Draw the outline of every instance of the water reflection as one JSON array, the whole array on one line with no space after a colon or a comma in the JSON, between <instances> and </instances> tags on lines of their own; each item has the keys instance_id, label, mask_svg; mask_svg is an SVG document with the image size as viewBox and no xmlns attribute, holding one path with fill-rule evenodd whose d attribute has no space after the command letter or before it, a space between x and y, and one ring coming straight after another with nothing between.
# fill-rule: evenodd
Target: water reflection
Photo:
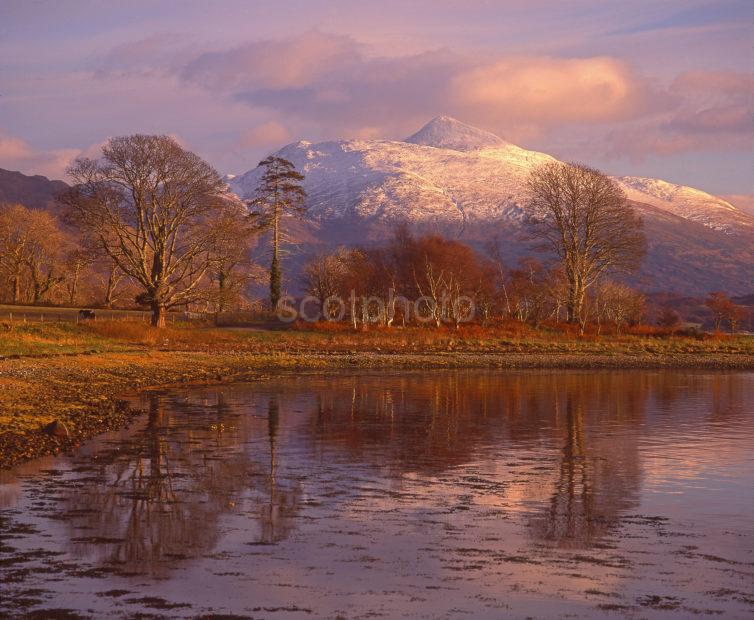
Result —
<instances>
[{"instance_id":1,"label":"water reflection","mask_svg":"<svg viewBox=\"0 0 754 620\"><path fill-rule=\"evenodd\" d=\"M565 392L565 416L558 430L564 436L557 476L550 500L531 521L532 534L545 542L568 546L583 546L597 539L616 524L621 514L637 504L640 475L636 437L633 433L622 433L619 441L586 435L585 420L588 403L584 402L583 393Z\"/></svg>"},{"instance_id":2,"label":"water reflection","mask_svg":"<svg viewBox=\"0 0 754 620\"><path fill-rule=\"evenodd\" d=\"M667 381L661 374L599 373L516 375L453 373L441 378L417 374L389 378L355 376L314 380L303 400L313 403L310 415L292 414L301 399L300 383L259 387L268 394L264 413L257 395L245 402L243 387L202 394L203 404L159 394L149 395L147 427L131 439L99 454L92 464L78 460L76 484L62 493L63 516L70 521L74 552L122 566L123 570L158 570L165 559L192 557L213 548L223 514L244 509L257 523L256 543L272 544L284 540L294 528L301 505L301 483L295 478L278 479L279 439L281 416L297 417L301 432L293 438L321 455L325 451L347 461L363 461L388 470L394 479L413 472L429 476L472 460L494 456L520 467L517 458L533 467L515 492L525 502L536 499L529 523L530 533L539 541L567 546L588 545L607 531L636 503L641 482L638 440L650 401L657 401L660 411L676 414L673 403L696 392L712 395L712 408L701 424L723 420L741 406L743 391L731 385L731 377L719 376L708 387L690 377L687 381ZM530 450L538 445L551 448L534 457ZM267 440L267 456L263 452L260 437ZM301 462L290 462L287 467L306 467Z\"/></svg>"},{"instance_id":3,"label":"water reflection","mask_svg":"<svg viewBox=\"0 0 754 620\"><path fill-rule=\"evenodd\" d=\"M427 572L438 560L444 568L460 561L457 553L471 553L482 540L490 541L484 555L499 562L525 554L564 553L616 548L653 497L681 489L692 498L703 471L720 489L746 487L752 474L751 455L741 447L754 436L754 377L748 374L469 371L459 372L286 377L266 383L156 393L145 396L146 417L142 428L38 473L25 472L13 492L0 492L16 508L4 511L13 524L28 522L41 529L62 523L66 554L118 576L137 574L169 579L173 569L230 557L250 548L263 565L286 553L324 571L328 581L355 560L338 556L342 538L364 531L369 540L354 545L364 562L391 561L391 539L410 533L417 541L411 557ZM740 490L727 497L729 514L719 523L733 533L741 531L736 505L747 503ZM249 580L258 570L246 560L232 573ZM711 491L689 509L704 515ZM30 547L47 544L40 538L29 537ZM549 559L534 560L540 572ZM673 553L688 554L693 547L681 547ZM306 584L306 574L292 581Z\"/></svg>"},{"instance_id":4,"label":"water reflection","mask_svg":"<svg viewBox=\"0 0 754 620\"><path fill-rule=\"evenodd\" d=\"M343 448L353 460L372 460L375 465L386 466L398 475L414 472L430 475L475 459L496 456L504 461L534 459L536 475L531 476L525 488L516 489L523 498L541 498L544 489L548 489L549 501L541 503L531 521L531 533L538 539L567 546L587 544L613 526L621 512L635 505L641 478L637 440L647 406L661 380L659 376L653 378L610 373L598 374L538 375L460 374L447 375L442 382L421 376L393 377L390 389L376 389L361 378L327 383L317 394L317 405L310 428L313 441ZM559 450L533 457L530 450L544 445ZM666 404L679 394L681 388L663 390ZM600 425L599 432L589 433L588 425Z\"/></svg>"},{"instance_id":5,"label":"water reflection","mask_svg":"<svg viewBox=\"0 0 754 620\"><path fill-rule=\"evenodd\" d=\"M237 417L228 406L223 394L219 394L213 407L208 408L210 415L200 421L181 415L176 407L167 408L165 397L154 394L148 397L148 419L145 429L124 443L118 443L99 453L91 462L78 458L75 483L62 489L62 517L71 525L69 534L74 553L87 557L95 555L108 564L119 566L121 572L158 572L165 568L164 560L192 557L213 547L218 537L218 524L222 515L234 509L240 496L260 468L245 451L236 449L243 435L230 423Z\"/></svg>"},{"instance_id":6,"label":"water reflection","mask_svg":"<svg viewBox=\"0 0 754 620\"><path fill-rule=\"evenodd\" d=\"M269 399L267 410L269 449L269 469L266 478L267 492L266 502L264 496L258 499L259 504L258 517L260 525L259 543L272 544L285 539L293 528L295 524L293 520L300 506L301 492L299 483L285 484L279 484L276 475L276 445L280 419L279 403L276 395L272 395Z\"/></svg>"}]
</instances>

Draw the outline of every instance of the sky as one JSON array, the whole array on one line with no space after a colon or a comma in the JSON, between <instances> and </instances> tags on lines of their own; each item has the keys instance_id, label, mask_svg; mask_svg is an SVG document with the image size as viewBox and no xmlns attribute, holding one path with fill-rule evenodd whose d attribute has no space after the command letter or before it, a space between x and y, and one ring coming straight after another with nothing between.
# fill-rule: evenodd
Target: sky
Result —
<instances>
[{"instance_id":1,"label":"sky","mask_svg":"<svg viewBox=\"0 0 754 620\"><path fill-rule=\"evenodd\" d=\"M96 156L107 137L136 133L168 133L212 164L221 174L246 172L267 154L292 141L344 138L402 139L437 115L447 115L490 131L522 147L589 164L612 174L656 177L754 203L754 4L751 0L660 0L608 2L601 0L383 0L379 1L267 0L132 0L122 3L95 1L0 0L0 167L59 178L75 156Z\"/></svg>"}]
</instances>

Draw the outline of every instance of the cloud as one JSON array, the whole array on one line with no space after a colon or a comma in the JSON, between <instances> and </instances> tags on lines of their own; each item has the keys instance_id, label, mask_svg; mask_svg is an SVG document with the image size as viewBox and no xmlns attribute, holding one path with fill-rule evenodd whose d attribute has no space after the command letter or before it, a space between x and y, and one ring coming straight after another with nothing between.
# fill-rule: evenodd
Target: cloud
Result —
<instances>
[{"instance_id":1,"label":"cloud","mask_svg":"<svg viewBox=\"0 0 754 620\"><path fill-rule=\"evenodd\" d=\"M569 59L545 57L508 57L473 68L455 77L451 85L453 97L459 106L492 118L513 118L545 124L565 122L598 122L635 116L645 107L647 87L624 63L608 57Z\"/></svg>"},{"instance_id":2,"label":"cloud","mask_svg":"<svg viewBox=\"0 0 754 620\"><path fill-rule=\"evenodd\" d=\"M682 73L674 79L671 85L671 90L676 90L687 93L700 93L706 96L714 96L718 95L740 97L749 97L754 89L754 74L750 73L726 71L688 71Z\"/></svg>"},{"instance_id":3,"label":"cloud","mask_svg":"<svg viewBox=\"0 0 754 620\"><path fill-rule=\"evenodd\" d=\"M160 32L137 40L125 42L113 48L97 61L94 73L95 77L102 79L140 76L145 77L165 76L177 72L185 63L187 58L195 54L191 42L187 37L173 33Z\"/></svg>"},{"instance_id":4,"label":"cloud","mask_svg":"<svg viewBox=\"0 0 754 620\"><path fill-rule=\"evenodd\" d=\"M102 62L99 74L113 76L119 72L175 78L180 87L190 86L249 111L256 124L239 135L231 151L267 150L296 137L323 139L339 137L402 138L435 115L448 114L494 132L513 142L541 141L557 135L586 140L593 156L640 161L650 155L670 155L704 149L746 149L752 138L751 99L754 83L752 74L720 71L688 71L661 85L639 74L629 63L611 56L560 57L556 56L466 53L440 48L417 53L380 53L350 36L312 31L289 37L254 41L219 50L196 49L198 44L187 45L186 38L165 33L116 47Z\"/></svg>"},{"instance_id":5,"label":"cloud","mask_svg":"<svg viewBox=\"0 0 754 620\"><path fill-rule=\"evenodd\" d=\"M35 149L27 142L19 138L11 136L0 130L0 168L20 171L29 174L40 174L53 178L63 178L66 167L81 153L80 149L59 149L39 150Z\"/></svg>"},{"instance_id":6,"label":"cloud","mask_svg":"<svg viewBox=\"0 0 754 620\"><path fill-rule=\"evenodd\" d=\"M317 31L311 31L294 38L253 42L224 51L203 53L188 63L181 72L181 78L209 88L229 90L250 88L261 89L295 89L314 83L333 72L346 71L359 61L361 46L350 37L324 34Z\"/></svg>"},{"instance_id":7,"label":"cloud","mask_svg":"<svg viewBox=\"0 0 754 620\"><path fill-rule=\"evenodd\" d=\"M239 141L239 146L246 148L256 148L275 147L281 145L290 139L290 134L286 127L276 121L268 121L243 132L240 136Z\"/></svg>"},{"instance_id":8,"label":"cloud","mask_svg":"<svg viewBox=\"0 0 754 620\"><path fill-rule=\"evenodd\" d=\"M701 28L720 23L735 23L750 16L750 0L732 0L722 1L718 0L717 2L705 3L699 6L688 6L679 11L674 11L658 19L643 20L639 24L614 31L610 34L626 34L686 28Z\"/></svg>"},{"instance_id":9,"label":"cloud","mask_svg":"<svg viewBox=\"0 0 754 620\"><path fill-rule=\"evenodd\" d=\"M27 157L31 154L31 148L26 142L19 138L17 138L0 133L0 161L4 161L20 159Z\"/></svg>"},{"instance_id":10,"label":"cloud","mask_svg":"<svg viewBox=\"0 0 754 620\"><path fill-rule=\"evenodd\" d=\"M674 103L669 109L612 132L607 137L608 157L628 157L638 162L649 155L666 156L684 152L707 150L751 150L754 143L754 114L751 103L751 97L754 90L754 74L735 72L694 71L681 74L671 82L667 95Z\"/></svg>"},{"instance_id":11,"label":"cloud","mask_svg":"<svg viewBox=\"0 0 754 620\"><path fill-rule=\"evenodd\" d=\"M265 109L327 128L336 135L378 135L396 137L410 131L433 115L447 113L479 123L508 137L563 122L598 123L635 116L643 110L649 98L647 85L622 62L606 57L570 59L530 56L481 57L439 49L418 53L389 56L369 54L369 49L351 37L311 31L291 38L253 42L222 51L204 52L187 62L177 75L184 81L227 96L257 109Z\"/></svg>"}]
</instances>

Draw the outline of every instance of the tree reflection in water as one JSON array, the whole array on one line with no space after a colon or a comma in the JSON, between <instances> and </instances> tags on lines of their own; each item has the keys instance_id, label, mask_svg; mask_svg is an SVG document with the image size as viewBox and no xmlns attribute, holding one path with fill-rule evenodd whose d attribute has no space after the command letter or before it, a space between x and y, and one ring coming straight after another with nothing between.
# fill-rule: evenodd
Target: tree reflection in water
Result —
<instances>
[{"instance_id":1,"label":"tree reflection in water","mask_svg":"<svg viewBox=\"0 0 754 620\"><path fill-rule=\"evenodd\" d=\"M166 409L165 396L155 394L149 397L147 427L122 445L101 453L75 488L66 493L64 504L73 530L71 538L78 554L97 557L124 572L161 572L165 561L194 556L213 547L219 535L219 522L223 514L236 510L242 494L261 467L249 455L223 395L219 392L215 406L195 409L194 416L176 416L175 407Z\"/></svg>"},{"instance_id":2,"label":"tree reflection in water","mask_svg":"<svg viewBox=\"0 0 754 620\"><path fill-rule=\"evenodd\" d=\"M606 533L617 524L622 514L637 504L640 481L637 440L632 432L618 432L619 441L606 442L603 436L590 438L584 425L589 405L582 392L565 391L565 419L557 427L563 437L563 446L558 465L558 472L550 500L530 521L531 531L537 539L563 546L587 546ZM555 417L560 418L557 408Z\"/></svg>"},{"instance_id":3,"label":"tree reflection in water","mask_svg":"<svg viewBox=\"0 0 754 620\"><path fill-rule=\"evenodd\" d=\"M391 389L371 385L369 379L358 377L328 382L317 396L318 403L311 431L317 442L343 446L354 460L373 460L377 466L390 468L396 480L408 472L429 476L482 458L521 467L523 485L517 485L516 499L530 510L529 531L540 541L566 546L587 545L606 533L637 500L640 481L638 434L644 418L647 401L662 382L619 373L509 374L477 372L448 374L440 381L430 375L391 377ZM531 455L539 453L543 443L557 448L544 463ZM498 485L501 503L510 504L511 497ZM614 441L604 438L605 427L613 429ZM663 399L673 398L674 390L663 388ZM589 425L600 425L600 433L589 434ZM542 493L549 488L549 501Z\"/></svg>"},{"instance_id":4,"label":"tree reflection in water","mask_svg":"<svg viewBox=\"0 0 754 620\"><path fill-rule=\"evenodd\" d=\"M276 477L277 453L277 439L280 421L280 409L277 395L270 396L267 410L269 447L269 469L266 477L267 493L267 503L260 497L260 506L258 511L260 526L259 543L273 544L285 539L294 528L294 518L300 507L301 492L300 485L296 483L289 485L279 485Z\"/></svg>"},{"instance_id":5,"label":"tree reflection in water","mask_svg":"<svg viewBox=\"0 0 754 620\"><path fill-rule=\"evenodd\" d=\"M161 572L176 558L194 557L214 549L221 534L223 516L233 512L250 519L239 527L251 529L247 543L276 544L291 536L302 508L301 480L310 475L307 491L323 502L358 501L359 488L346 477L355 466L400 487L404 480L427 480L427 493L439 475L455 481L457 468L471 466L484 471L484 479L462 489L473 500L523 514L526 531L539 543L570 547L592 545L617 525L638 502L642 473L638 443L652 417L685 415L679 399L712 394L713 405L699 425L720 423L741 407L745 392L729 377L684 376L683 384L657 373L513 373L470 371L291 379L223 390L192 390L184 402L177 396L151 395L146 429L92 457L77 457L77 487L64 489L59 497L76 552L115 565L123 572ZM343 486L332 495L317 485L318 463L327 463L329 483ZM413 494L420 509L424 490Z\"/></svg>"}]
</instances>

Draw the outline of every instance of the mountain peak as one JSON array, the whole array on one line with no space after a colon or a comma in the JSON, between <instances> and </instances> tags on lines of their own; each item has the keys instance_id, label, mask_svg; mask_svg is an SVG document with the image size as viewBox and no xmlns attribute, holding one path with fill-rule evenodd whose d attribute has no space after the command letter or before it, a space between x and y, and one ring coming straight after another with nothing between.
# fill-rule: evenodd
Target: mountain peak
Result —
<instances>
[{"instance_id":1,"label":"mountain peak","mask_svg":"<svg viewBox=\"0 0 754 620\"><path fill-rule=\"evenodd\" d=\"M508 143L496 135L481 129L468 125L448 116L437 116L430 121L417 132L404 140L404 142L420 145L462 151L472 151L487 148L499 148L507 145Z\"/></svg>"}]
</instances>

